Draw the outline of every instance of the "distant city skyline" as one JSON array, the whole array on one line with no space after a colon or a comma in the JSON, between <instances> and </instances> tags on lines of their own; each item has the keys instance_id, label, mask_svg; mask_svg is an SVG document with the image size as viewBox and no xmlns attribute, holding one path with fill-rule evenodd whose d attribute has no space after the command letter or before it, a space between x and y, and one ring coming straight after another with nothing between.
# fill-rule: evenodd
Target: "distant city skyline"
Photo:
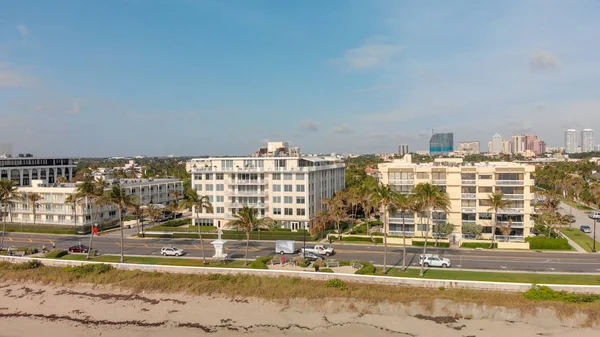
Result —
<instances>
[{"instance_id":1,"label":"distant city skyline","mask_svg":"<svg viewBox=\"0 0 600 337\"><path fill-rule=\"evenodd\" d=\"M574 6L569 2L551 0L476 2L365 0L248 1L186 0L126 1L31 0L3 2L0 22L0 142L13 144L13 151L43 156L236 155L251 153L268 139L301 146L305 153L363 153L396 152L398 144L407 144L412 151L428 150L431 132L454 132L455 147L461 141L479 141L484 148L496 132L505 136L534 133L552 147L563 145L565 128L600 130L600 122L596 117L600 108L600 72L597 41L599 2L589 1Z\"/></svg>"}]
</instances>

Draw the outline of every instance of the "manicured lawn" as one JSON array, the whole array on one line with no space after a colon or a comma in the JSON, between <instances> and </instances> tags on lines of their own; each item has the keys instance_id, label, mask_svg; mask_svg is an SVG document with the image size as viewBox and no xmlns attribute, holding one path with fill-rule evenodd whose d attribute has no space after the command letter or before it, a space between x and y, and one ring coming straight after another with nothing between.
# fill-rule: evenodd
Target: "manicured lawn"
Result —
<instances>
[{"instance_id":1,"label":"manicured lawn","mask_svg":"<svg viewBox=\"0 0 600 337\"><path fill-rule=\"evenodd\" d=\"M592 253L593 243L594 240L585 233L581 232L579 229L567 228L561 228L561 232L587 251ZM600 242L596 241L596 249L600 251Z\"/></svg>"},{"instance_id":2,"label":"manicured lawn","mask_svg":"<svg viewBox=\"0 0 600 337\"><path fill-rule=\"evenodd\" d=\"M448 269L428 269L425 274L425 279L441 279L464 280L480 281L503 282L530 283L564 284L600 285L600 275L572 275L550 274L516 273L480 272L464 271ZM410 268L404 273L400 269L394 268L388 272L388 276L407 277L414 277L419 278L419 268ZM378 268L378 272L381 272L381 268Z\"/></svg>"},{"instance_id":3,"label":"manicured lawn","mask_svg":"<svg viewBox=\"0 0 600 337\"><path fill-rule=\"evenodd\" d=\"M244 261L235 260L224 263L210 263L211 259L207 259L208 265L204 265L202 259L175 258L167 257L147 257L125 256L125 263L136 264L151 264L160 265L183 266L206 267L204 266L212 267L216 267L239 268L244 267ZM91 261L100 262L111 262L118 263L121 257L114 255L104 255L102 256L93 257ZM71 260L82 261L86 260L86 254L69 254L59 259L66 260Z\"/></svg>"}]
</instances>

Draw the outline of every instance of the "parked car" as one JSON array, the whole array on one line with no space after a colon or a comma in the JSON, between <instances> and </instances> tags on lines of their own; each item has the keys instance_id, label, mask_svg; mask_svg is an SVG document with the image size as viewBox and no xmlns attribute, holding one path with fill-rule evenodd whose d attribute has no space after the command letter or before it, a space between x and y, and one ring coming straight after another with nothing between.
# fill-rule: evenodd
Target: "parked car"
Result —
<instances>
[{"instance_id":1,"label":"parked car","mask_svg":"<svg viewBox=\"0 0 600 337\"><path fill-rule=\"evenodd\" d=\"M330 256L335 254L335 252L333 248L322 245L313 245L315 246L309 245L311 246L306 246L305 248L301 248L301 252L305 250L308 252L315 253L321 255Z\"/></svg>"},{"instance_id":2,"label":"parked car","mask_svg":"<svg viewBox=\"0 0 600 337\"><path fill-rule=\"evenodd\" d=\"M590 212L588 216L590 217L588 218L600 220L600 211L594 211Z\"/></svg>"},{"instance_id":3,"label":"parked car","mask_svg":"<svg viewBox=\"0 0 600 337\"><path fill-rule=\"evenodd\" d=\"M89 247L84 245L78 244L79 245L72 246L68 248L68 252L71 253L88 253L89 251Z\"/></svg>"},{"instance_id":4,"label":"parked car","mask_svg":"<svg viewBox=\"0 0 600 337\"><path fill-rule=\"evenodd\" d=\"M440 257L436 255L426 254L425 256L421 255L420 258L419 264L424 266L425 267L430 267L428 266L437 267L447 268L451 267L451 262L449 259Z\"/></svg>"},{"instance_id":5,"label":"parked car","mask_svg":"<svg viewBox=\"0 0 600 337\"><path fill-rule=\"evenodd\" d=\"M580 225L580 230L584 233L592 233L592 229L591 226L586 225L582 225L581 227Z\"/></svg>"},{"instance_id":6,"label":"parked car","mask_svg":"<svg viewBox=\"0 0 600 337\"><path fill-rule=\"evenodd\" d=\"M575 216L568 214L570 215L566 215L565 218L569 223L575 223L576 221L576 220Z\"/></svg>"},{"instance_id":7,"label":"parked car","mask_svg":"<svg viewBox=\"0 0 600 337\"><path fill-rule=\"evenodd\" d=\"M167 246L161 248L161 255L166 256L174 256L178 257L184 255L185 252L181 249L174 246Z\"/></svg>"},{"instance_id":8,"label":"parked car","mask_svg":"<svg viewBox=\"0 0 600 337\"><path fill-rule=\"evenodd\" d=\"M316 253L310 252L308 252L308 251L304 253L300 253L299 256L303 256L306 259L310 261L315 261L319 259L325 260L327 258L322 255Z\"/></svg>"}]
</instances>

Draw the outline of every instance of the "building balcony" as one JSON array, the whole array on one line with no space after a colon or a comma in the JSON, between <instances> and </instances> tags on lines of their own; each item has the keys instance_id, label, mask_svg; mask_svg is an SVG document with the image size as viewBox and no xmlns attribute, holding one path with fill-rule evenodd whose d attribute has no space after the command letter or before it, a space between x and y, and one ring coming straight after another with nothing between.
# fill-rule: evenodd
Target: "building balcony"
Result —
<instances>
[{"instance_id":1,"label":"building balcony","mask_svg":"<svg viewBox=\"0 0 600 337\"><path fill-rule=\"evenodd\" d=\"M232 185L264 185L268 183L270 181L267 179L263 179L259 180L226 180L227 184Z\"/></svg>"},{"instance_id":2,"label":"building balcony","mask_svg":"<svg viewBox=\"0 0 600 337\"><path fill-rule=\"evenodd\" d=\"M226 195L235 196L266 196L268 192L264 191L240 191L230 190L226 192Z\"/></svg>"},{"instance_id":3,"label":"building balcony","mask_svg":"<svg viewBox=\"0 0 600 337\"><path fill-rule=\"evenodd\" d=\"M464 185L476 185L476 180L461 180L461 184Z\"/></svg>"},{"instance_id":4,"label":"building balcony","mask_svg":"<svg viewBox=\"0 0 600 337\"><path fill-rule=\"evenodd\" d=\"M389 179L389 184L396 185L414 185L414 180L410 179L411 180L395 179Z\"/></svg>"},{"instance_id":5,"label":"building balcony","mask_svg":"<svg viewBox=\"0 0 600 337\"><path fill-rule=\"evenodd\" d=\"M232 220L237 219L234 215L233 213L224 213L223 216L225 219ZM264 218L267 216L265 215L258 214L257 218L259 219ZM210 214L212 215L211 218L215 218L217 216Z\"/></svg>"},{"instance_id":6,"label":"building balcony","mask_svg":"<svg viewBox=\"0 0 600 337\"><path fill-rule=\"evenodd\" d=\"M522 208L504 208L502 209L498 209L498 213L501 214L511 214L520 213L524 213L524 209Z\"/></svg>"},{"instance_id":7,"label":"building balcony","mask_svg":"<svg viewBox=\"0 0 600 337\"><path fill-rule=\"evenodd\" d=\"M224 204L226 207L235 208L242 208L245 206L257 208L264 208L268 207L268 203L250 203L232 202L228 202Z\"/></svg>"},{"instance_id":8,"label":"building balcony","mask_svg":"<svg viewBox=\"0 0 600 337\"><path fill-rule=\"evenodd\" d=\"M272 167L264 168L266 167L223 167L219 168L215 167L200 167L192 168L192 173L219 172L255 172L260 173L283 172L291 172L289 173L298 172L309 172L332 169L341 168L345 167L345 163L336 163L330 165L307 167L278 167L274 168Z\"/></svg>"},{"instance_id":9,"label":"building balcony","mask_svg":"<svg viewBox=\"0 0 600 337\"><path fill-rule=\"evenodd\" d=\"M390 223L401 224L402 224L404 220L404 225L405 224L414 224L415 220L414 222L415 219L411 217L412 218L407 217L403 219L400 217L392 217L388 219Z\"/></svg>"},{"instance_id":10,"label":"building balcony","mask_svg":"<svg viewBox=\"0 0 600 337\"><path fill-rule=\"evenodd\" d=\"M520 185L524 185L524 181L522 180L496 180L496 185L501 186L511 186Z\"/></svg>"},{"instance_id":11,"label":"building balcony","mask_svg":"<svg viewBox=\"0 0 600 337\"><path fill-rule=\"evenodd\" d=\"M524 242L525 240L524 236L512 236L496 235L495 237L497 242Z\"/></svg>"},{"instance_id":12,"label":"building balcony","mask_svg":"<svg viewBox=\"0 0 600 337\"><path fill-rule=\"evenodd\" d=\"M475 193L462 193L461 196L462 199L475 199L477 198L477 194Z\"/></svg>"},{"instance_id":13,"label":"building balcony","mask_svg":"<svg viewBox=\"0 0 600 337\"><path fill-rule=\"evenodd\" d=\"M437 185L446 185L446 179L434 179L433 181L432 179L432 184Z\"/></svg>"},{"instance_id":14,"label":"building balcony","mask_svg":"<svg viewBox=\"0 0 600 337\"><path fill-rule=\"evenodd\" d=\"M511 228L515 228L515 227L519 228L520 227L524 227L524 222L512 222L511 224ZM499 226L508 226L509 224L509 222L505 221L500 221L496 224Z\"/></svg>"},{"instance_id":15,"label":"building balcony","mask_svg":"<svg viewBox=\"0 0 600 337\"><path fill-rule=\"evenodd\" d=\"M475 220L462 220L461 223L463 225L476 225L477 223L477 221Z\"/></svg>"},{"instance_id":16,"label":"building balcony","mask_svg":"<svg viewBox=\"0 0 600 337\"><path fill-rule=\"evenodd\" d=\"M464 213L475 213L477 212L477 208L475 207L464 207L460 210Z\"/></svg>"},{"instance_id":17,"label":"building balcony","mask_svg":"<svg viewBox=\"0 0 600 337\"><path fill-rule=\"evenodd\" d=\"M522 194L503 194L504 198L508 200L522 200L524 199L524 195Z\"/></svg>"}]
</instances>

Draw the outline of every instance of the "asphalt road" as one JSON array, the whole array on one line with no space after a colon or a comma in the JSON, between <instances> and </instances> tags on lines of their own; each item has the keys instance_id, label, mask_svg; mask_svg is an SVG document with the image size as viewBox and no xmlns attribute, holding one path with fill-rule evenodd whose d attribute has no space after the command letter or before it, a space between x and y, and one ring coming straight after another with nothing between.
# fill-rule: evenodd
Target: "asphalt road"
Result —
<instances>
[{"instance_id":1,"label":"asphalt road","mask_svg":"<svg viewBox=\"0 0 600 337\"><path fill-rule=\"evenodd\" d=\"M592 233L587 233L587 235L593 238L594 234L594 220L589 218L588 214L574 207L572 207L565 203L561 203L561 206L559 210L562 214L572 214L575 218L575 223L572 223L570 227L578 229L583 225L589 225L592 229ZM596 241L600 240L600 222L596 221ZM600 246L596 248L600 251Z\"/></svg>"},{"instance_id":2,"label":"asphalt road","mask_svg":"<svg viewBox=\"0 0 600 337\"><path fill-rule=\"evenodd\" d=\"M581 272L591 273L600 272L600 254L563 253L523 251L505 251L433 249L429 248L427 252L446 257L451 260L453 268L490 270L525 271ZM190 239L126 238L124 251L125 255L138 255L159 256L161 247L168 245L175 245L183 249L192 257L201 257L201 247L199 241ZM66 249L70 246L80 243L87 245L90 237L41 234L7 233L4 247L36 247L41 248L43 244L50 250L53 241L58 249ZM380 266L383 262L384 247L381 245L332 244L337 254L331 258L342 260L354 260L369 261ZM117 232L94 238L93 248L98 249L100 254L120 254L120 238ZM271 241L250 241L249 258L275 254L274 249L275 243ZM243 258L245 251L245 241L228 241L225 245L227 253L231 258ZM388 265L401 265L402 255L402 246L388 246ZM407 247L407 264L417 266L418 255L422 253L422 248ZM204 244L206 256L211 257L214 253L214 248L209 244L210 240L206 240ZM297 242L297 248L302 247L302 242Z\"/></svg>"}]
</instances>

